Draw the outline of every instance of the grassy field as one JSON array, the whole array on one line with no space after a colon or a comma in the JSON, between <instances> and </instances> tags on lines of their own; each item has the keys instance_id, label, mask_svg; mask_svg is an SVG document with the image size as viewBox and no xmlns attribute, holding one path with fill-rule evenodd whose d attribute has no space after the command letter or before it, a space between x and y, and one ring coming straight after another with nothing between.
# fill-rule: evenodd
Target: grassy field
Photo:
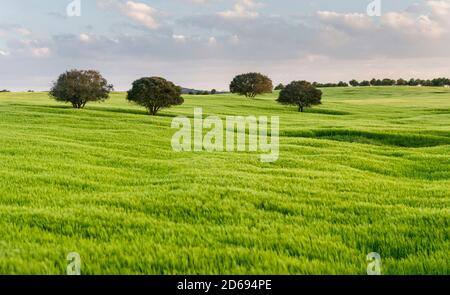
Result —
<instances>
[{"instance_id":1,"label":"grassy field","mask_svg":"<svg viewBox=\"0 0 450 295\"><path fill-rule=\"evenodd\" d=\"M370 87L324 89L323 105L302 114L276 103L274 94L251 99L229 95L203 96L185 96L185 105L163 111L159 117L146 116L144 110L126 102L124 93L116 93L104 104L90 104L83 110L74 110L70 106L54 102L44 93L0 93L0 274L65 274L67 253L75 251L81 254L83 274L366 274L368 252L381 253L383 274L450 274L450 90L443 88ZM171 147L171 137L177 131L169 127L174 116L183 115L192 117L194 107L202 107L204 115L280 115L280 160L274 163L261 163L258 153L175 153Z\"/></svg>"}]
</instances>

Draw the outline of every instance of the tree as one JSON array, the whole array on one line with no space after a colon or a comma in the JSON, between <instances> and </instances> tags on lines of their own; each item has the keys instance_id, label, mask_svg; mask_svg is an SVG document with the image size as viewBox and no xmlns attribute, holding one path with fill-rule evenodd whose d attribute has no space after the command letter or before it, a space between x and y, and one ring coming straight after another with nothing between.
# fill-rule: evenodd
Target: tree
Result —
<instances>
[{"instance_id":1,"label":"tree","mask_svg":"<svg viewBox=\"0 0 450 295\"><path fill-rule=\"evenodd\" d=\"M70 70L60 75L56 82L54 82L49 94L49 95L57 101L64 102L70 102L74 108L84 108L87 103L93 101L104 101L109 98L109 93L113 90L113 86L109 84L106 79L104 79L98 71L90 70Z\"/></svg>"},{"instance_id":2,"label":"tree","mask_svg":"<svg viewBox=\"0 0 450 295\"><path fill-rule=\"evenodd\" d=\"M360 85L360 84L357 80L353 79L354 80L349 81L349 83L352 87L356 87Z\"/></svg>"},{"instance_id":3,"label":"tree","mask_svg":"<svg viewBox=\"0 0 450 295\"><path fill-rule=\"evenodd\" d=\"M370 86L370 81L366 80L364 80L358 84L360 85L358 86L362 86L365 87Z\"/></svg>"},{"instance_id":4,"label":"tree","mask_svg":"<svg viewBox=\"0 0 450 295\"><path fill-rule=\"evenodd\" d=\"M230 85L230 93L236 93L240 95L244 95L247 97L255 98L258 95L265 93L271 93L273 89L273 85L271 80L266 76L259 73L249 73L245 74L239 75L234 78Z\"/></svg>"},{"instance_id":5,"label":"tree","mask_svg":"<svg viewBox=\"0 0 450 295\"><path fill-rule=\"evenodd\" d=\"M382 86L392 86L396 84L396 81L392 79L386 78L382 80L381 83Z\"/></svg>"},{"instance_id":6,"label":"tree","mask_svg":"<svg viewBox=\"0 0 450 295\"><path fill-rule=\"evenodd\" d=\"M341 81L339 81L337 85L337 87L348 87L349 86L348 83Z\"/></svg>"},{"instance_id":7,"label":"tree","mask_svg":"<svg viewBox=\"0 0 450 295\"><path fill-rule=\"evenodd\" d=\"M216 89L212 89L210 93L212 94L210 95L214 95L217 94L217 90Z\"/></svg>"},{"instance_id":8,"label":"tree","mask_svg":"<svg viewBox=\"0 0 450 295\"><path fill-rule=\"evenodd\" d=\"M184 100L181 96L181 87L177 86L161 77L144 77L133 82L132 89L127 92L127 100L145 107L151 115L156 115L161 108L168 108L175 105L180 105L184 103Z\"/></svg>"},{"instance_id":9,"label":"tree","mask_svg":"<svg viewBox=\"0 0 450 295\"><path fill-rule=\"evenodd\" d=\"M431 81L432 86L441 86L441 87L446 85L450 85L450 80L447 78L436 78L432 80Z\"/></svg>"},{"instance_id":10,"label":"tree","mask_svg":"<svg viewBox=\"0 0 450 295\"><path fill-rule=\"evenodd\" d=\"M338 87L338 84L334 83L327 83L321 84L323 83L319 83L314 87L321 88L337 87Z\"/></svg>"},{"instance_id":11,"label":"tree","mask_svg":"<svg viewBox=\"0 0 450 295\"><path fill-rule=\"evenodd\" d=\"M405 80L401 78L396 81L396 85L400 86L404 86L408 85L408 82Z\"/></svg>"},{"instance_id":12,"label":"tree","mask_svg":"<svg viewBox=\"0 0 450 295\"><path fill-rule=\"evenodd\" d=\"M322 93L319 89L315 88L312 84L306 81L293 81L284 88L280 93L277 102L287 105L295 105L299 107L299 112L303 112L305 108L312 107L312 106L321 104Z\"/></svg>"},{"instance_id":13,"label":"tree","mask_svg":"<svg viewBox=\"0 0 450 295\"><path fill-rule=\"evenodd\" d=\"M383 82L382 84L382 80L373 78L370 82L370 85L373 86L382 86Z\"/></svg>"},{"instance_id":14,"label":"tree","mask_svg":"<svg viewBox=\"0 0 450 295\"><path fill-rule=\"evenodd\" d=\"M411 78L408 83L409 86L418 86L420 83L420 81L416 80L413 78Z\"/></svg>"},{"instance_id":15,"label":"tree","mask_svg":"<svg viewBox=\"0 0 450 295\"><path fill-rule=\"evenodd\" d=\"M426 82L426 80L418 79L416 79L417 86L424 86L425 82Z\"/></svg>"},{"instance_id":16,"label":"tree","mask_svg":"<svg viewBox=\"0 0 450 295\"><path fill-rule=\"evenodd\" d=\"M281 83L277 85L274 89L275 90L281 90L285 88L285 86Z\"/></svg>"}]
</instances>

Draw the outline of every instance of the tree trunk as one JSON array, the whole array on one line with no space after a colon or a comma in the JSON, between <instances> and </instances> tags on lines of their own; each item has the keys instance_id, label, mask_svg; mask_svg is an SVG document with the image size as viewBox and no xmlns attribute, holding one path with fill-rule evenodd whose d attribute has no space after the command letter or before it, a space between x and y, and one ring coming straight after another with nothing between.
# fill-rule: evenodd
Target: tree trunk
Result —
<instances>
[{"instance_id":1,"label":"tree trunk","mask_svg":"<svg viewBox=\"0 0 450 295\"><path fill-rule=\"evenodd\" d=\"M299 112L304 112L304 107L303 106L299 106Z\"/></svg>"}]
</instances>

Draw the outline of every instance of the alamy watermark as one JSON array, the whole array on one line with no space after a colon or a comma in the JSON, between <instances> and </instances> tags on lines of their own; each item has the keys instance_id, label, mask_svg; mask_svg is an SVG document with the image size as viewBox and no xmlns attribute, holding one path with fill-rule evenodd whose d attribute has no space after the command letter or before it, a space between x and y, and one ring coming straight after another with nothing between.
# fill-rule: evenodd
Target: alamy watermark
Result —
<instances>
[{"instance_id":1,"label":"alamy watermark","mask_svg":"<svg viewBox=\"0 0 450 295\"><path fill-rule=\"evenodd\" d=\"M375 252L372 252L367 255L367 260L368 264L367 269L367 274L370 275L381 275L381 256L380 254Z\"/></svg>"},{"instance_id":2,"label":"alamy watermark","mask_svg":"<svg viewBox=\"0 0 450 295\"><path fill-rule=\"evenodd\" d=\"M381 0L374 0L367 5L367 15L371 17L377 16L381 16L382 12L382 4Z\"/></svg>"},{"instance_id":3,"label":"alamy watermark","mask_svg":"<svg viewBox=\"0 0 450 295\"><path fill-rule=\"evenodd\" d=\"M66 9L66 13L68 17L77 17L81 16L81 0L74 0L67 5Z\"/></svg>"},{"instance_id":4,"label":"alamy watermark","mask_svg":"<svg viewBox=\"0 0 450 295\"><path fill-rule=\"evenodd\" d=\"M68 264L67 267L67 275L81 275L81 257L79 253L75 252L72 252L68 254L66 259L67 259Z\"/></svg>"},{"instance_id":5,"label":"alamy watermark","mask_svg":"<svg viewBox=\"0 0 450 295\"><path fill-rule=\"evenodd\" d=\"M263 153L260 156L261 161L267 163L274 162L279 159L279 117L275 116L270 118L270 124L267 116L262 116L258 117L252 116L227 116L225 122L220 118L216 116L210 116L204 119L202 108L195 108L193 123L186 117L177 117L173 119L171 127L179 130L172 138L172 147L175 151L214 152L244 152L246 151ZM204 130L209 131L203 136ZM224 127L227 127L224 135ZM268 131L270 125L270 134ZM224 136L226 141L224 143Z\"/></svg>"}]
</instances>

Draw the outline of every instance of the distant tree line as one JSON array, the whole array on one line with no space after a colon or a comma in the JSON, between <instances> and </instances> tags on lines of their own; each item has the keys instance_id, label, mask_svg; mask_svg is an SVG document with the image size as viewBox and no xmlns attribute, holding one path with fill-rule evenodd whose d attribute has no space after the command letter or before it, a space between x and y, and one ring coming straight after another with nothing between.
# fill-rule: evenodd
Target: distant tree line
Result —
<instances>
[{"instance_id":1,"label":"distant tree line","mask_svg":"<svg viewBox=\"0 0 450 295\"><path fill-rule=\"evenodd\" d=\"M182 94L197 95L214 95L218 93L216 89L212 89L211 91L203 90L188 90L182 91Z\"/></svg>"},{"instance_id":2,"label":"distant tree line","mask_svg":"<svg viewBox=\"0 0 450 295\"><path fill-rule=\"evenodd\" d=\"M371 81L367 80L359 81L355 79L348 82L349 83L341 81L337 83L322 83L314 82L313 85L318 88L337 87L347 87L351 86L353 87L384 86L420 86L439 87L443 87L450 86L450 78L439 78L423 80L424 79L416 79L412 78L408 80L401 78L396 80L387 78L383 79L377 79L373 78Z\"/></svg>"},{"instance_id":3,"label":"distant tree line","mask_svg":"<svg viewBox=\"0 0 450 295\"><path fill-rule=\"evenodd\" d=\"M313 82L313 85L318 88L338 87L347 87L350 85L346 82L340 81L337 83L323 83Z\"/></svg>"},{"instance_id":4,"label":"distant tree line","mask_svg":"<svg viewBox=\"0 0 450 295\"><path fill-rule=\"evenodd\" d=\"M283 90L285 87L286 86L282 84L282 83L278 84L274 89L275 90Z\"/></svg>"}]
</instances>

